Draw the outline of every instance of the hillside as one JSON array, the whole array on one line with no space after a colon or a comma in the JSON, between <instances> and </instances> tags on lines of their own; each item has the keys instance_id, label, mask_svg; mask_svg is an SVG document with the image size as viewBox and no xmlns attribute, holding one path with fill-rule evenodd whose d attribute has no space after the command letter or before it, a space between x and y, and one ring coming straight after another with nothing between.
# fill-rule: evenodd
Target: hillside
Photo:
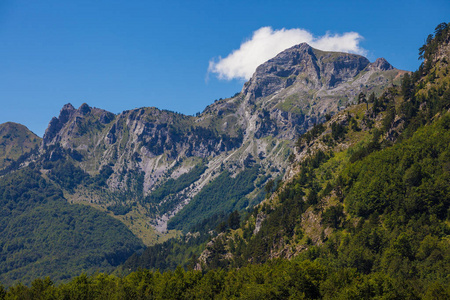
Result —
<instances>
[{"instance_id":1,"label":"hillside","mask_svg":"<svg viewBox=\"0 0 450 300\"><path fill-rule=\"evenodd\" d=\"M23 125L11 122L0 124L0 170L5 168L10 167L13 162L18 160L22 156L24 156L40 145L42 139L33 133L24 126Z\"/></svg>"},{"instance_id":2,"label":"hillside","mask_svg":"<svg viewBox=\"0 0 450 300\"><path fill-rule=\"evenodd\" d=\"M296 158L285 178L285 182L251 214L239 229L224 232L209 243L199 260L199 267L214 269L218 267L241 267L251 263L264 263L276 258L294 258L317 262L342 274L352 272L346 274L348 289L324 290L324 296L331 295L338 290L344 295L366 295L370 297L385 295L394 291L402 298L420 297L428 289L437 289L448 297L448 271L450 267L449 221L450 203L450 171L449 167L450 151L450 95L448 70L450 31L445 22L436 28L435 36L421 48L425 61L416 73L405 75L400 86L387 89L380 97L370 97L368 103L352 107L330 119L326 124L317 126L298 140ZM386 290L377 285L377 279L393 285ZM366 284L372 287L372 291L364 290ZM360 282L353 276L363 276Z\"/></svg>"},{"instance_id":3,"label":"hillside","mask_svg":"<svg viewBox=\"0 0 450 300\"><path fill-rule=\"evenodd\" d=\"M28 284L36 277L50 276L55 281L65 280L83 272L91 274L96 271L109 272L116 266L122 263L133 253L143 247L143 243L129 231L124 224L103 213L86 206L68 204L61 189L42 177L38 169L33 166L29 166L25 169L3 176L0 182L0 204L2 208L0 215L0 282L8 286L20 282Z\"/></svg>"}]
</instances>

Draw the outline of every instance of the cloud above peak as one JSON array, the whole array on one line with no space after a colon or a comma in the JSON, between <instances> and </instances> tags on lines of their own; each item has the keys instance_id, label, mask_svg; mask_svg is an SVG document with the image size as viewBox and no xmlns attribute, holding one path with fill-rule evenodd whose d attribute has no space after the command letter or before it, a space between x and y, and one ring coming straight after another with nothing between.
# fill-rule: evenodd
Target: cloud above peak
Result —
<instances>
[{"instance_id":1,"label":"cloud above peak","mask_svg":"<svg viewBox=\"0 0 450 300\"><path fill-rule=\"evenodd\" d=\"M301 43L305 42L315 48L326 51L334 51L355 53L364 55L368 52L359 46L362 36L355 32L349 32L342 34L327 34L323 36L316 37L308 31L300 28L274 30L270 27L263 27L253 32L252 38L245 41L241 44L239 49L234 50L224 58L220 57L210 60L209 64L208 73L215 73L219 79L231 80L234 79L243 79L247 80L251 77L258 66L263 63L272 58L284 50Z\"/></svg>"}]
</instances>

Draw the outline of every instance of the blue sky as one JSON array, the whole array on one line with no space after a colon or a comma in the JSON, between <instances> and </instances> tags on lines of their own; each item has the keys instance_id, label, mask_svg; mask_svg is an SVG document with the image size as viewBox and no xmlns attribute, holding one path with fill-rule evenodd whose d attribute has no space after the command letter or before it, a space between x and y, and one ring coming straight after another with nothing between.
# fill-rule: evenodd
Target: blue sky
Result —
<instances>
[{"instance_id":1,"label":"blue sky","mask_svg":"<svg viewBox=\"0 0 450 300\"><path fill-rule=\"evenodd\" d=\"M82 1L47 1L1 0L0 8L0 124L9 121L23 124L41 137L51 118L58 115L62 106L69 102L78 108L83 102L116 113L129 109L146 106L154 106L187 114L196 114L216 99L229 97L240 91L245 78L219 79L220 73L214 73L210 63L217 64L254 37L261 28L268 27L274 32L301 30L312 35L317 43L324 36L344 37L346 33L357 33L359 37L356 52L361 51L372 61L382 56L399 69L416 70L420 63L417 58L418 49L439 22L450 22L450 1L282 1L131 1Z\"/></svg>"}]
</instances>

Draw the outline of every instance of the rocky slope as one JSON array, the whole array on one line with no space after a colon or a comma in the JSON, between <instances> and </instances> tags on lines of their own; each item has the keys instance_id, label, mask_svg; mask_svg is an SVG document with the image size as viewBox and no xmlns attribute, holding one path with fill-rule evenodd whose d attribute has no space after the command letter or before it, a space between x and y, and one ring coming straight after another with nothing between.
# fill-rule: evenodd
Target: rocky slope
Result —
<instances>
[{"instance_id":1,"label":"rocky slope","mask_svg":"<svg viewBox=\"0 0 450 300\"><path fill-rule=\"evenodd\" d=\"M283 51L274 58L259 66L250 80L245 84L239 97L230 99L213 105L208 109L219 113L225 107L229 107L241 100L236 110L247 131L247 137L253 137L259 138L270 134L285 139L291 139L303 133L314 124L324 120L324 115L328 113L334 113L357 101L359 93L369 94L373 92L377 95L404 72L394 68L383 58L377 59L374 63L370 63L368 59L359 55L335 52L326 52L315 49L304 43Z\"/></svg>"}]
</instances>

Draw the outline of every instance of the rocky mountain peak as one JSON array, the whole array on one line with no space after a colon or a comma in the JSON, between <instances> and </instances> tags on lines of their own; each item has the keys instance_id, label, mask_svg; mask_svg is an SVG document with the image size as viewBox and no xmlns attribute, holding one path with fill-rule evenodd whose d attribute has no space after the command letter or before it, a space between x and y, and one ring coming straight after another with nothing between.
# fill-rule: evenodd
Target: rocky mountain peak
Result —
<instances>
[{"instance_id":1,"label":"rocky mountain peak","mask_svg":"<svg viewBox=\"0 0 450 300\"><path fill-rule=\"evenodd\" d=\"M379 58L373 63L363 56L356 54L318 50L305 43L301 43L283 51L258 67L252 77L244 86L240 94L242 108L236 111L246 111L243 123L248 137L254 136L258 138L270 135L286 138L293 138L324 118L325 114L335 113L354 101L359 93L380 92L385 84L391 82L400 71L394 68L383 58ZM220 103L214 106L224 108Z\"/></svg>"},{"instance_id":2,"label":"rocky mountain peak","mask_svg":"<svg viewBox=\"0 0 450 300\"><path fill-rule=\"evenodd\" d=\"M305 65L305 63L309 62L309 59L314 57L313 48L306 43L301 43L283 51L273 58L269 60L265 63L259 66L256 71L256 74L260 74L273 73L279 76L284 77L291 75L292 71L296 71L299 65Z\"/></svg>"},{"instance_id":3,"label":"rocky mountain peak","mask_svg":"<svg viewBox=\"0 0 450 300\"><path fill-rule=\"evenodd\" d=\"M44 134L43 139L44 144L46 144L53 140L53 139L56 135L62 128L71 118L72 116L76 111L76 110L71 103L66 103L60 111L59 117L53 117L49 123L49 124Z\"/></svg>"},{"instance_id":4,"label":"rocky mountain peak","mask_svg":"<svg viewBox=\"0 0 450 300\"><path fill-rule=\"evenodd\" d=\"M91 110L90 106L86 103L83 103L78 110L79 110L80 113L84 115L88 114Z\"/></svg>"},{"instance_id":5,"label":"rocky mountain peak","mask_svg":"<svg viewBox=\"0 0 450 300\"><path fill-rule=\"evenodd\" d=\"M48 126L44 134L43 140L44 144L47 144L60 141L62 136L58 136L64 128L70 125L71 128L67 131L66 135L76 134L80 135L79 130L75 130L83 123L83 119L84 119L92 115L94 119L98 122L102 124L106 124L110 122L114 119L114 114L101 109L95 108L91 108L88 104L84 103L76 110L71 103L66 103L62 108L58 117L53 117Z\"/></svg>"},{"instance_id":6,"label":"rocky mountain peak","mask_svg":"<svg viewBox=\"0 0 450 300\"><path fill-rule=\"evenodd\" d=\"M318 90L322 88L329 89L333 88L355 77L369 65L370 61L365 57L355 54L336 52L321 51L313 48L306 43L302 43L285 50L266 62L259 66L253 76L245 85L242 91L250 102L259 98L268 96L297 83L301 83L306 89L314 89ZM382 58L373 65L380 70L389 70L393 67Z\"/></svg>"},{"instance_id":7,"label":"rocky mountain peak","mask_svg":"<svg viewBox=\"0 0 450 300\"><path fill-rule=\"evenodd\" d=\"M301 73L306 73L313 77L319 76L316 64L315 63L316 58L310 46L306 42L287 49L258 67L252 77L244 86L242 92L248 96L252 100L272 94L278 90L290 86L294 82L293 77L298 75Z\"/></svg>"},{"instance_id":8,"label":"rocky mountain peak","mask_svg":"<svg viewBox=\"0 0 450 300\"><path fill-rule=\"evenodd\" d=\"M376 61L370 64L370 68L374 70L380 70L382 71L393 70L394 68L386 59L382 58L377 58Z\"/></svg>"},{"instance_id":9,"label":"rocky mountain peak","mask_svg":"<svg viewBox=\"0 0 450 300\"><path fill-rule=\"evenodd\" d=\"M76 110L71 103L68 103L64 105L60 111L59 117L58 118L60 122L64 123L68 121L70 117Z\"/></svg>"}]
</instances>

